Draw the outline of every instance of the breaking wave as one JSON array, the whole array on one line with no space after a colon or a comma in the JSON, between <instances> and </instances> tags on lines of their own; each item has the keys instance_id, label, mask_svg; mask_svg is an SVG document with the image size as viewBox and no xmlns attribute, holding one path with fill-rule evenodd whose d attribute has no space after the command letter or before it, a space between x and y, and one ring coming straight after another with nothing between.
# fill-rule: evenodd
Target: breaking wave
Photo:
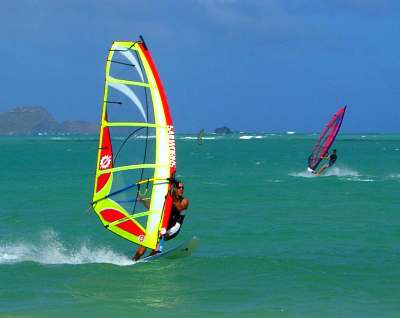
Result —
<instances>
[{"instance_id":1,"label":"breaking wave","mask_svg":"<svg viewBox=\"0 0 400 318\"><path fill-rule=\"evenodd\" d=\"M125 255L117 253L110 248L104 247L90 247L84 243L77 248L69 249L64 246L63 242L59 240L58 235L53 231L47 231L42 233L39 242L36 244L22 241L10 243L8 242L0 242L0 264L10 264L30 261L42 264L68 264L75 265L80 264L105 263L123 266L132 265L134 262Z\"/></svg>"}]
</instances>

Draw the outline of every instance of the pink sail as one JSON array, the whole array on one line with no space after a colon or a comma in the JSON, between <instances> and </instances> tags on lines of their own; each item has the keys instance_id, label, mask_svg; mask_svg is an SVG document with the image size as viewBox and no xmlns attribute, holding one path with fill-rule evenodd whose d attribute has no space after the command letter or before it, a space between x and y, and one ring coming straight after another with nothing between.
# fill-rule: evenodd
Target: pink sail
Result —
<instances>
[{"instance_id":1,"label":"pink sail","mask_svg":"<svg viewBox=\"0 0 400 318\"><path fill-rule=\"evenodd\" d=\"M340 129L345 113L347 105L338 110L335 114L331 119L324 129L315 145L311 154L308 159L308 168L314 171L317 167L322 159L327 153L329 149L333 143Z\"/></svg>"}]
</instances>

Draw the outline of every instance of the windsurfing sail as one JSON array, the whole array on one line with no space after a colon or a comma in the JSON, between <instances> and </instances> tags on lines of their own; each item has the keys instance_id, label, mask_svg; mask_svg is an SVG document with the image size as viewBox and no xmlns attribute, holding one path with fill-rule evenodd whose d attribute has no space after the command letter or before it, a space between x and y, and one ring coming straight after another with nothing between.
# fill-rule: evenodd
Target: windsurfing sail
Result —
<instances>
[{"instance_id":1,"label":"windsurfing sail","mask_svg":"<svg viewBox=\"0 0 400 318\"><path fill-rule=\"evenodd\" d=\"M166 95L154 62L142 37L137 42L113 42L106 60L104 94L94 188L92 203L93 209L105 227L112 232L130 241L152 249L156 247L163 229L167 229L172 203L171 191L173 186L169 180L174 177L176 166L174 130Z\"/></svg>"},{"instance_id":2,"label":"windsurfing sail","mask_svg":"<svg viewBox=\"0 0 400 318\"><path fill-rule=\"evenodd\" d=\"M203 139L205 134L205 130L203 129L201 129L198 134L197 139L198 144L201 145L203 144Z\"/></svg>"},{"instance_id":3,"label":"windsurfing sail","mask_svg":"<svg viewBox=\"0 0 400 318\"><path fill-rule=\"evenodd\" d=\"M338 110L331 119L328 123L324 129L315 145L311 154L308 159L308 169L312 171L316 171L315 170L324 156L326 155L334 141L340 129L345 113L347 105Z\"/></svg>"}]
</instances>

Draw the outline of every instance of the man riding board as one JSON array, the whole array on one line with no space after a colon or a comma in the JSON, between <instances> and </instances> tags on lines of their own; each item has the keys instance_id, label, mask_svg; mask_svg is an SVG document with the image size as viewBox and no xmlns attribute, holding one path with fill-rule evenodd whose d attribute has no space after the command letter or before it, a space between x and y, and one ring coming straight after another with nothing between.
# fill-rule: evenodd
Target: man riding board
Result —
<instances>
[{"instance_id":1,"label":"man riding board","mask_svg":"<svg viewBox=\"0 0 400 318\"><path fill-rule=\"evenodd\" d=\"M165 234L165 241L175 238L181 230L182 226L185 216L185 211L189 205L189 200L183 197L184 186L182 181L172 180L173 186L173 192L172 196L173 198L173 202L167 230ZM146 251L146 247L143 246L139 246L133 258L134 262L140 259ZM149 208L149 201L139 198L139 201ZM157 249L152 251L151 255L155 254L159 252Z\"/></svg>"},{"instance_id":2,"label":"man riding board","mask_svg":"<svg viewBox=\"0 0 400 318\"><path fill-rule=\"evenodd\" d=\"M316 173L317 176L321 175L326 169L332 166L336 162L337 158L336 149L334 149L331 155L327 154L326 156L322 157L322 159L326 159L330 161L329 162L322 166L320 170Z\"/></svg>"}]
</instances>

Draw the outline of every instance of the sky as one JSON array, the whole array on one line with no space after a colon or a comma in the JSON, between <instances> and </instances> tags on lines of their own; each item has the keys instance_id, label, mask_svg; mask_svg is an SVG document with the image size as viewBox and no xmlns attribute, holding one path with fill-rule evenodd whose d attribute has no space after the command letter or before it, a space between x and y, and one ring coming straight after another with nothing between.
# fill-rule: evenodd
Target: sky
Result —
<instances>
[{"instance_id":1,"label":"sky","mask_svg":"<svg viewBox=\"0 0 400 318\"><path fill-rule=\"evenodd\" d=\"M340 106L349 105L341 132L353 133L400 132L400 1L378 0L162 0L155 1L147 0L4 0L0 13L1 77L0 112L19 106L42 106L49 110L58 121L71 120L84 120L95 123L99 122L103 91L105 62L109 47L114 40L136 40L143 35L155 61L165 88L177 132L196 132L203 128L208 132L225 125L236 131L283 132L287 130L301 132L319 132Z\"/></svg>"}]
</instances>

